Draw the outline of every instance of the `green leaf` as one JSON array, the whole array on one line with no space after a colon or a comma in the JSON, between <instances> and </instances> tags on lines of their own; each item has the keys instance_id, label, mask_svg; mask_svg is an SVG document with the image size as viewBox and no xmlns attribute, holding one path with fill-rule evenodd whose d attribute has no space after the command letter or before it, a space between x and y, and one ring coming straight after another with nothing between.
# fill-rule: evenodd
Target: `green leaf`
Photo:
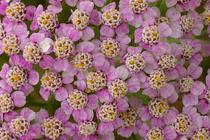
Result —
<instances>
[{"instance_id":1,"label":"green leaf","mask_svg":"<svg viewBox=\"0 0 210 140\"><path fill-rule=\"evenodd\" d=\"M127 95L129 98L133 97L137 97L139 99L146 105L148 105L148 104L150 100L151 99L147 96L142 94L142 90L139 91L135 93L128 93L128 95Z\"/></svg>"},{"instance_id":2,"label":"green leaf","mask_svg":"<svg viewBox=\"0 0 210 140\"><path fill-rule=\"evenodd\" d=\"M8 63L9 58L7 54L6 56L5 52L4 54L0 55L0 68L2 68L2 66L6 63Z\"/></svg>"}]
</instances>

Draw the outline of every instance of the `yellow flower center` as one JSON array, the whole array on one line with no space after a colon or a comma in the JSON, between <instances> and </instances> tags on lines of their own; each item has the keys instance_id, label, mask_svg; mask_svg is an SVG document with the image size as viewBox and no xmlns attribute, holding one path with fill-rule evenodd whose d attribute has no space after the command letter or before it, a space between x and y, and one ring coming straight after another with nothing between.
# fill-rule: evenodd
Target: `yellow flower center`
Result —
<instances>
[{"instance_id":1,"label":"yellow flower center","mask_svg":"<svg viewBox=\"0 0 210 140\"><path fill-rule=\"evenodd\" d=\"M121 19L120 12L118 10L114 9L109 9L111 10L108 10L102 14L102 17L104 24L113 28L115 28L120 25Z\"/></svg>"},{"instance_id":2,"label":"yellow flower center","mask_svg":"<svg viewBox=\"0 0 210 140\"><path fill-rule=\"evenodd\" d=\"M103 104L99 109L98 113L99 115L99 119L102 121L107 122L114 121L117 116L117 109L115 105L109 104Z\"/></svg>"},{"instance_id":3,"label":"yellow flower center","mask_svg":"<svg viewBox=\"0 0 210 140\"><path fill-rule=\"evenodd\" d=\"M158 71L154 71L151 75L150 73L149 83L151 87L151 88L155 89L159 89L165 86L166 82L166 76L163 71L157 70Z\"/></svg>"},{"instance_id":4,"label":"yellow flower center","mask_svg":"<svg viewBox=\"0 0 210 140\"><path fill-rule=\"evenodd\" d=\"M64 129L62 125L62 122L56 118L52 117L45 119L41 126L42 128L42 130L45 136L50 139L55 140L61 135L64 133Z\"/></svg>"},{"instance_id":5,"label":"yellow flower center","mask_svg":"<svg viewBox=\"0 0 210 140\"><path fill-rule=\"evenodd\" d=\"M172 124L177 132L181 134L186 134L190 128L191 124L190 118L186 115L184 114L179 114L176 118L175 122Z\"/></svg>"},{"instance_id":6,"label":"yellow flower center","mask_svg":"<svg viewBox=\"0 0 210 140\"><path fill-rule=\"evenodd\" d=\"M18 137L20 137L24 135L28 132L30 125L30 124L25 118L21 117L17 117L17 118L12 120L10 124L10 129L12 130L12 134L13 133Z\"/></svg>"},{"instance_id":7,"label":"yellow flower center","mask_svg":"<svg viewBox=\"0 0 210 140\"><path fill-rule=\"evenodd\" d=\"M152 129L148 132L146 136L146 140L164 140L164 135L163 135L161 130L158 128L154 128Z\"/></svg>"},{"instance_id":8,"label":"yellow flower center","mask_svg":"<svg viewBox=\"0 0 210 140\"><path fill-rule=\"evenodd\" d=\"M160 118L164 116L167 112L169 108L169 106L167 102L162 99L156 98L158 99L155 99L151 101L150 100L149 106L149 110L153 116L158 117L156 118Z\"/></svg>"},{"instance_id":9,"label":"yellow flower center","mask_svg":"<svg viewBox=\"0 0 210 140\"><path fill-rule=\"evenodd\" d=\"M72 23L77 29L82 30L86 27L87 27L87 26L89 23L89 15L88 15L83 11L76 9L78 10L75 10L72 14Z\"/></svg>"}]
</instances>

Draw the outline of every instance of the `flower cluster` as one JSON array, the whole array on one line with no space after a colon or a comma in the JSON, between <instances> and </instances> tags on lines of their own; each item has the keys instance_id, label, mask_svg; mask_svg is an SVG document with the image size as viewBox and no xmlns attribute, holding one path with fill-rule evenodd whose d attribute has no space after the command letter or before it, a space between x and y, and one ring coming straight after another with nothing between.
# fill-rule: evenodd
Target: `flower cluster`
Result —
<instances>
[{"instance_id":1,"label":"flower cluster","mask_svg":"<svg viewBox=\"0 0 210 140\"><path fill-rule=\"evenodd\" d=\"M0 140L30 140L39 139L62 140L106 140L123 139L133 137L140 139L140 137L146 140L210 140L210 72L209 65L210 47L209 39L210 35L210 1L206 0L98 0L58 0L38 1L36 6L22 0L0 0L0 7L0 118L1 122L0 131Z\"/></svg>"}]
</instances>

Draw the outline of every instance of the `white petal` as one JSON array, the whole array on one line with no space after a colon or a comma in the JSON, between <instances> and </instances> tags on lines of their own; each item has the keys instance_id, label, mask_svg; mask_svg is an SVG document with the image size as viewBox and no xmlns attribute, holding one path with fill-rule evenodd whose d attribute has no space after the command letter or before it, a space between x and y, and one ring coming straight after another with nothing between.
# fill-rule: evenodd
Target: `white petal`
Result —
<instances>
[{"instance_id":1,"label":"white petal","mask_svg":"<svg viewBox=\"0 0 210 140\"><path fill-rule=\"evenodd\" d=\"M46 53L48 50L49 52L49 50L53 43L53 40L49 38L45 38L44 40L39 43L39 47L41 48L41 52Z\"/></svg>"}]
</instances>

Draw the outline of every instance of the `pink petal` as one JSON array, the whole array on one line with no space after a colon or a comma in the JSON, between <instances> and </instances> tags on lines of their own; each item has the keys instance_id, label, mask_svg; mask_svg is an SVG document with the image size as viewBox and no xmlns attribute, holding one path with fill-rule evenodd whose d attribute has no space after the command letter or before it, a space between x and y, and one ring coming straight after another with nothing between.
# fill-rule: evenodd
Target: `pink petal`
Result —
<instances>
[{"instance_id":1,"label":"pink petal","mask_svg":"<svg viewBox=\"0 0 210 140\"><path fill-rule=\"evenodd\" d=\"M101 7L103 7L106 2L106 0L93 0L93 2L94 2L96 6Z\"/></svg>"},{"instance_id":2,"label":"pink petal","mask_svg":"<svg viewBox=\"0 0 210 140\"><path fill-rule=\"evenodd\" d=\"M167 84L166 86L160 89L160 93L163 98L167 98L171 96L171 95L176 93L174 86L171 84ZM170 91L170 92L169 93L169 91Z\"/></svg>"},{"instance_id":3,"label":"pink petal","mask_svg":"<svg viewBox=\"0 0 210 140\"><path fill-rule=\"evenodd\" d=\"M65 100L68 96L68 93L66 89L62 87L60 88L57 90L56 90L55 94L55 98L57 101L61 101Z\"/></svg>"},{"instance_id":4,"label":"pink petal","mask_svg":"<svg viewBox=\"0 0 210 140\"><path fill-rule=\"evenodd\" d=\"M98 97L95 95L89 95L88 98L88 102L87 107L91 109L96 109L98 106Z\"/></svg>"},{"instance_id":5,"label":"pink petal","mask_svg":"<svg viewBox=\"0 0 210 140\"><path fill-rule=\"evenodd\" d=\"M134 18L134 14L132 9L130 8L125 8L127 9L123 9L121 12L122 19L127 22L132 21Z\"/></svg>"},{"instance_id":6,"label":"pink petal","mask_svg":"<svg viewBox=\"0 0 210 140\"><path fill-rule=\"evenodd\" d=\"M205 84L201 83L203 82L197 81L196 82L195 81L191 90L191 93L196 96L197 96L201 95L204 91L206 87L205 88Z\"/></svg>"},{"instance_id":7,"label":"pink petal","mask_svg":"<svg viewBox=\"0 0 210 140\"><path fill-rule=\"evenodd\" d=\"M65 1L68 5L73 7L76 6L76 5L78 1L79 0L65 0Z\"/></svg>"},{"instance_id":8,"label":"pink petal","mask_svg":"<svg viewBox=\"0 0 210 140\"><path fill-rule=\"evenodd\" d=\"M202 71L202 68L194 64L191 64L187 69L188 73L190 74L192 78L196 79L200 77L202 73L203 69Z\"/></svg>"},{"instance_id":9,"label":"pink petal","mask_svg":"<svg viewBox=\"0 0 210 140\"><path fill-rule=\"evenodd\" d=\"M21 91L16 91L12 93L11 96L14 102L14 105L18 107L23 107L26 103L26 99L25 94Z\"/></svg>"},{"instance_id":10,"label":"pink petal","mask_svg":"<svg viewBox=\"0 0 210 140\"><path fill-rule=\"evenodd\" d=\"M79 3L79 7L78 8L83 11L89 14L90 14L93 9L94 5L93 2L89 1L83 1Z\"/></svg>"},{"instance_id":11,"label":"pink petal","mask_svg":"<svg viewBox=\"0 0 210 140\"><path fill-rule=\"evenodd\" d=\"M209 73L206 77L206 83L209 88L210 86L210 75Z\"/></svg>"},{"instance_id":12,"label":"pink petal","mask_svg":"<svg viewBox=\"0 0 210 140\"><path fill-rule=\"evenodd\" d=\"M85 41L91 40L93 37L94 39L95 33L92 28L88 27L87 27L83 30L83 34L82 39Z\"/></svg>"},{"instance_id":13,"label":"pink petal","mask_svg":"<svg viewBox=\"0 0 210 140\"><path fill-rule=\"evenodd\" d=\"M131 128L121 128L119 129L118 129L117 133L122 136L126 138L128 138L132 135L133 131Z\"/></svg>"},{"instance_id":14,"label":"pink petal","mask_svg":"<svg viewBox=\"0 0 210 140\"><path fill-rule=\"evenodd\" d=\"M33 70L29 72L29 83L32 85L36 85L39 81L39 73Z\"/></svg>"},{"instance_id":15,"label":"pink petal","mask_svg":"<svg viewBox=\"0 0 210 140\"><path fill-rule=\"evenodd\" d=\"M47 90L43 88L41 88L39 94L40 92L40 94L45 101L47 101L49 99L50 91Z\"/></svg>"},{"instance_id":16,"label":"pink petal","mask_svg":"<svg viewBox=\"0 0 210 140\"><path fill-rule=\"evenodd\" d=\"M176 5L177 1L178 0L166 0L166 3L167 7L171 7L175 5Z\"/></svg>"},{"instance_id":17,"label":"pink petal","mask_svg":"<svg viewBox=\"0 0 210 140\"><path fill-rule=\"evenodd\" d=\"M62 103L61 101L61 107L64 111L65 113L71 115L73 109L70 107L68 102L67 101L63 101Z\"/></svg>"},{"instance_id":18,"label":"pink petal","mask_svg":"<svg viewBox=\"0 0 210 140\"><path fill-rule=\"evenodd\" d=\"M28 120L29 121L33 121L31 120L35 119L35 112L32 110L26 107L27 108L24 108L22 109L20 115L21 113L21 117L22 116Z\"/></svg>"},{"instance_id":19,"label":"pink petal","mask_svg":"<svg viewBox=\"0 0 210 140\"><path fill-rule=\"evenodd\" d=\"M196 95L189 94L188 95L184 95L183 98L183 103L186 107L196 105L198 104L198 97L194 96Z\"/></svg>"},{"instance_id":20,"label":"pink petal","mask_svg":"<svg viewBox=\"0 0 210 140\"><path fill-rule=\"evenodd\" d=\"M167 37L171 35L172 33L172 31L169 25L165 23L161 23L160 25L159 23L159 30L160 34L164 37Z\"/></svg>"}]
</instances>

